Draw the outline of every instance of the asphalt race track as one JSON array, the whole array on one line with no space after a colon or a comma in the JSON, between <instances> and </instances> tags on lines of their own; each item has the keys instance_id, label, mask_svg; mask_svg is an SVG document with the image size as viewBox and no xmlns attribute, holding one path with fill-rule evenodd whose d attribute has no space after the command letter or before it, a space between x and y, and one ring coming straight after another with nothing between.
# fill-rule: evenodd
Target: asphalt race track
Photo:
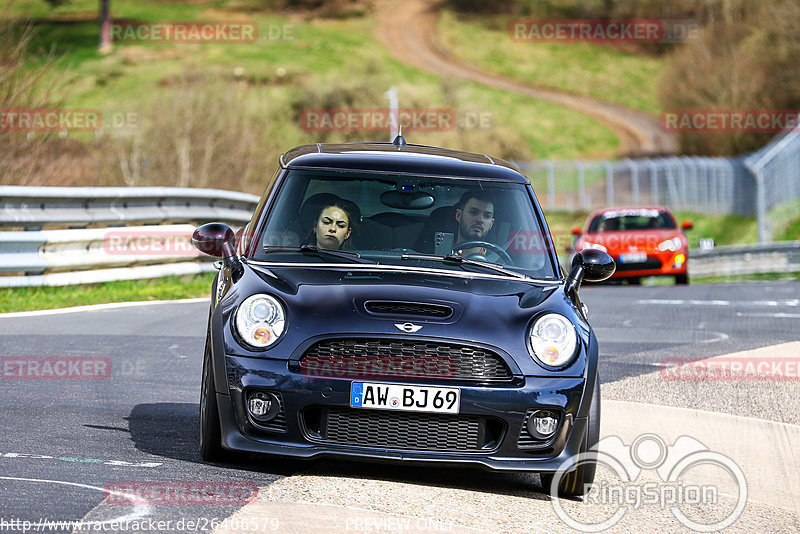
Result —
<instances>
[{"instance_id":1,"label":"asphalt race track","mask_svg":"<svg viewBox=\"0 0 800 534\"><path fill-rule=\"evenodd\" d=\"M555 515L548 496L540 491L537 476L493 473L468 469L444 469L323 461L307 463L249 457L232 466L204 464L197 453L197 416L208 301L184 301L39 314L8 314L0 317L0 353L4 361L0 392L0 532L26 532L21 521L108 521L121 518L147 520L138 531L163 532L209 531L352 532L574 532ZM672 406L764 420L797 435L798 379L751 384L723 384L703 397L673 393L685 385L656 380L662 360L673 358L701 359L800 341L800 282L766 282L722 285L584 287L581 293L600 341L604 399ZM242 509L246 502L178 503L110 502L106 489L150 481L195 484L218 481L258 490L259 500ZM758 488L751 486L745 511L729 532L790 532L800 530L800 506L776 506L759 497ZM14 376L14 358L89 358L93 367L83 370L83 380L52 379L54 374ZM665 529L692 532L664 510L640 510L608 532ZM756 386L763 404L750 404L735 392ZM782 460L785 469L797 468L799 442ZM234 517L254 520L227 531L222 521L241 509ZM27 525L27 532L71 532L73 528L37 528Z\"/></svg>"}]
</instances>

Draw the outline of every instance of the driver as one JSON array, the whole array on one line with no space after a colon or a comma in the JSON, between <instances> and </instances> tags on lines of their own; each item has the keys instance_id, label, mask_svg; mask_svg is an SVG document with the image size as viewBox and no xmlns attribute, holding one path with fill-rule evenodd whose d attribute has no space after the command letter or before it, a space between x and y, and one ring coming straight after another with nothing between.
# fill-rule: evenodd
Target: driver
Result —
<instances>
[{"instance_id":1,"label":"driver","mask_svg":"<svg viewBox=\"0 0 800 534\"><path fill-rule=\"evenodd\" d=\"M458 204L455 214L455 218L458 223L458 229L453 248L455 253L465 257L474 254L486 255L487 250L483 247L472 247L465 249L458 247L459 243L478 240L483 242L494 223L494 200L488 191L472 190L463 194Z\"/></svg>"},{"instance_id":2,"label":"driver","mask_svg":"<svg viewBox=\"0 0 800 534\"><path fill-rule=\"evenodd\" d=\"M318 213L313 226L312 233L316 246L321 249L334 250L345 250L349 248L349 241L355 222L350 212L351 211L344 201L338 200L326 204L322 206Z\"/></svg>"}]
</instances>

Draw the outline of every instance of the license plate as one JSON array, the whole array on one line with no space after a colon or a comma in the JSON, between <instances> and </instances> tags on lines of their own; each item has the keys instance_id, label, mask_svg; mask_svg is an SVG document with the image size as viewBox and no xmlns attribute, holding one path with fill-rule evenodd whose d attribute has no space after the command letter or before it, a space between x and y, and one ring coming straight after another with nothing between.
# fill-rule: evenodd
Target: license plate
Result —
<instances>
[{"instance_id":1,"label":"license plate","mask_svg":"<svg viewBox=\"0 0 800 534\"><path fill-rule=\"evenodd\" d=\"M647 258L646 253L636 252L638 253L624 253L619 256L619 263L642 263L646 262Z\"/></svg>"},{"instance_id":2,"label":"license plate","mask_svg":"<svg viewBox=\"0 0 800 534\"><path fill-rule=\"evenodd\" d=\"M350 407L357 408L384 409L388 410L445 413L458 414L460 407L460 388L416 386L380 383L352 382L351 387Z\"/></svg>"}]
</instances>

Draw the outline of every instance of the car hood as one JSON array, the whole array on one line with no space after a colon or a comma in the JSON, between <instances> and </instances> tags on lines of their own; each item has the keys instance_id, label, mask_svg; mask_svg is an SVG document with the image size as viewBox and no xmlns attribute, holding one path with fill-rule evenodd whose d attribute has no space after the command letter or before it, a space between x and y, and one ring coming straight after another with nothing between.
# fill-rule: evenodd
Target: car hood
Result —
<instances>
[{"instance_id":1,"label":"car hood","mask_svg":"<svg viewBox=\"0 0 800 534\"><path fill-rule=\"evenodd\" d=\"M283 301L287 312L287 328L282 339L266 351L252 352L243 347L231 336L226 335L226 352L232 354L297 360L314 341L327 337L422 339L474 343L508 355L518 364L513 373L532 374L542 373L544 369L533 362L526 345L528 328L533 319L545 311L561 313L575 321L579 333L588 341L588 327L579 316L573 304L563 293L563 285L543 284L514 280L464 277L414 272L379 272L356 268L280 268L246 265L244 273L220 302L228 333L232 330L232 318L238 303L252 294L269 293ZM433 316L426 313L433 309L450 309L448 316ZM567 375L583 374L576 364ZM416 329L412 334L402 327L410 322ZM410 311L403 304L421 304Z\"/></svg>"}]
</instances>

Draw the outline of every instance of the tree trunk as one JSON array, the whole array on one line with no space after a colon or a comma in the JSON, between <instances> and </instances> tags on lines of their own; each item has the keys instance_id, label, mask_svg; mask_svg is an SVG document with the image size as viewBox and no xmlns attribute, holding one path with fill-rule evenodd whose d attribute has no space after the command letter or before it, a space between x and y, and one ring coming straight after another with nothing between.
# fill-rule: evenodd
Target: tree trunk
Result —
<instances>
[{"instance_id":1,"label":"tree trunk","mask_svg":"<svg viewBox=\"0 0 800 534\"><path fill-rule=\"evenodd\" d=\"M112 47L112 43L110 35L110 27L111 23L110 14L110 0L100 0L100 27L99 50L102 53L107 53L111 51Z\"/></svg>"}]
</instances>

